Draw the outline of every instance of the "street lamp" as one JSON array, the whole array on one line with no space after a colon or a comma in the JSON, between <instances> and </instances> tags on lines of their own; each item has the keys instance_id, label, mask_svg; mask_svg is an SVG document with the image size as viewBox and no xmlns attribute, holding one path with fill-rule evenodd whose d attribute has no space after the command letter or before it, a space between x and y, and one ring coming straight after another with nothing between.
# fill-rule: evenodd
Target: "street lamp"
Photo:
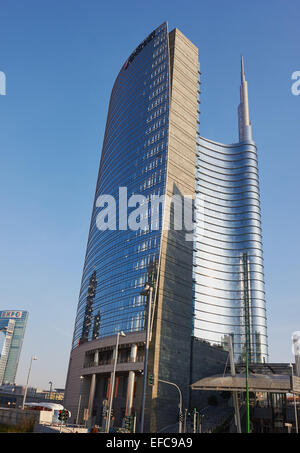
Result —
<instances>
[{"instance_id":1,"label":"street lamp","mask_svg":"<svg viewBox=\"0 0 300 453\"><path fill-rule=\"evenodd\" d=\"M175 387L178 391L179 395L179 406L178 404L179 410L179 433L182 433L183 427L182 428L183 416L183 403L182 392L179 386L176 384L172 382L160 379L158 379L158 382L164 383ZM185 408L184 427L184 433L186 433L186 418L188 410L186 409Z\"/></svg>"},{"instance_id":2,"label":"street lamp","mask_svg":"<svg viewBox=\"0 0 300 453\"><path fill-rule=\"evenodd\" d=\"M23 401L22 405L22 409L24 409L27 393L29 380L32 364L33 360L37 360L37 357L33 356L31 358L30 365L28 373L26 385L24 393Z\"/></svg>"},{"instance_id":3,"label":"street lamp","mask_svg":"<svg viewBox=\"0 0 300 453\"><path fill-rule=\"evenodd\" d=\"M116 344L114 363L113 371L111 381L111 386L109 404L109 408L107 413L106 428L106 433L109 433L111 420L111 415L113 399L114 394L115 378L118 355L119 339L120 335L124 337L127 335L122 331L117 333Z\"/></svg>"},{"instance_id":4,"label":"street lamp","mask_svg":"<svg viewBox=\"0 0 300 453\"><path fill-rule=\"evenodd\" d=\"M202 433L203 423L204 415L202 414L201 416L199 413L199 433Z\"/></svg>"},{"instance_id":5,"label":"street lamp","mask_svg":"<svg viewBox=\"0 0 300 453\"><path fill-rule=\"evenodd\" d=\"M143 387L142 398L141 419L140 432L143 433L144 429L144 421L145 405L146 391L147 381L148 359L149 351L151 318L152 298L153 286L148 283L146 283L143 289L140 294L147 297L148 308L147 313L147 320L146 341L145 345L144 364L144 372Z\"/></svg>"},{"instance_id":6,"label":"street lamp","mask_svg":"<svg viewBox=\"0 0 300 453\"><path fill-rule=\"evenodd\" d=\"M82 376L80 376L80 392L78 404L76 420L76 425L78 425L79 419L80 408L81 404L82 392L82 385L84 377Z\"/></svg>"},{"instance_id":7,"label":"street lamp","mask_svg":"<svg viewBox=\"0 0 300 453\"><path fill-rule=\"evenodd\" d=\"M189 409L185 408L184 423L184 433L188 432L187 431L187 420L188 410Z\"/></svg>"},{"instance_id":8,"label":"street lamp","mask_svg":"<svg viewBox=\"0 0 300 453\"><path fill-rule=\"evenodd\" d=\"M51 381L47 382L50 384L49 397L50 401L51 400L52 392L52 388L53 382Z\"/></svg>"},{"instance_id":9,"label":"street lamp","mask_svg":"<svg viewBox=\"0 0 300 453\"><path fill-rule=\"evenodd\" d=\"M298 435L298 416L297 412L296 399L295 394L293 391L294 404L295 418L295 422L296 432ZM293 365L291 362L290 364L292 376L292 391L293 389L293 376L294 378L293 371Z\"/></svg>"}]
</instances>

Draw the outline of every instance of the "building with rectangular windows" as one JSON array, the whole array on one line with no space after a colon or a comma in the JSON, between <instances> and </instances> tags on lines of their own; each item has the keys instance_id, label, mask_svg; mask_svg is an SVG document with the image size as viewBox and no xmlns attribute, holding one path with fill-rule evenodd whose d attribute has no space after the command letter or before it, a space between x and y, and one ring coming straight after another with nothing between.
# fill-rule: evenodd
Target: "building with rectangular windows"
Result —
<instances>
[{"instance_id":1,"label":"building with rectangular windows","mask_svg":"<svg viewBox=\"0 0 300 453\"><path fill-rule=\"evenodd\" d=\"M15 380L20 356L25 332L28 315L27 311L15 311L0 311L0 335L2 347L1 346L0 365L0 385L5 384L14 384Z\"/></svg>"},{"instance_id":2,"label":"building with rectangular windows","mask_svg":"<svg viewBox=\"0 0 300 453\"><path fill-rule=\"evenodd\" d=\"M126 415L137 414L137 430L140 422L148 304L147 296L141 294L146 282L151 286L150 341L147 375L154 375L153 384L146 387L145 431L156 432L178 421L178 394L176 388L164 382L175 383L181 390L184 408L189 408L194 400L190 385L195 379L223 370L227 357L224 341L225 334L233 336L236 359L243 360L245 347L253 350L253 360L267 358L264 303L261 274L262 269L259 219L247 213L248 179L257 181L256 160L256 147L250 135L251 129L247 114L246 81L241 89L240 126L240 143L236 145L218 145L199 136L199 112L200 74L197 47L177 29L170 32L165 22L147 36L125 61L115 81L110 100L84 265L66 385L65 405L80 421L86 408L90 423L104 424L111 390L117 335L120 332L113 400L114 424L120 427ZM248 204L256 216L259 208L258 188L255 184L253 196ZM198 217L204 216L206 226L206 209L209 215L208 225L200 234ZM176 202L182 200L181 208Z\"/></svg>"}]
</instances>

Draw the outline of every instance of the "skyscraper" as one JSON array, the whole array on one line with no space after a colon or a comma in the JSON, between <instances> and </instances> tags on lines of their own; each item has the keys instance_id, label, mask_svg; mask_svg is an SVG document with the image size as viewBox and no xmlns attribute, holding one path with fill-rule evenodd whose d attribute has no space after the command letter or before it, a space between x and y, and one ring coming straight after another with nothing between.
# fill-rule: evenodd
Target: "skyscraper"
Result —
<instances>
[{"instance_id":1,"label":"skyscraper","mask_svg":"<svg viewBox=\"0 0 300 453\"><path fill-rule=\"evenodd\" d=\"M268 355L263 259L257 149L252 137L252 128L249 116L248 87L245 77L243 57L241 63L241 73L240 104L238 110L239 142L231 145L217 143L199 136L197 146L196 208L204 209L204 233L196 234L195 239L194 269L195 301L194 335L211 343L223 344L227 334L232 336L236 361L244 361L247 344L250 360L257 362L267 361Z\"/></svg>"},{"instance_id":2,"label":"skyscraper","mask_svg":"<svg viewBox=\"0 0 300 453\"><path fill-rule=\"evenodd\" d=\"M208 186L202 185L202 171L205 167L204 156L212 148L212 154L219 151L218 145L198 137L200 77L197 48L177 29L169 32L165 22L150 34L132 53L124 63L114 84L110 100L83 272L66 386L65 406L80 419L85 408L90 422L104 424L114 375L113 360L118 355L113 400L115 423L119 426L125 415L137 414L139 428L143 390L143 377L148 305L150 297L141 293L146 282L151 286L150 345L147 374L153 376L153 384L147 387L145 410L145 430L154 432L178 420L178 391L166 382L178 385L182 393L184 407L188 407L191 397L189 385L195 368L192 363L201 361L200 348L208 342L222 346L226 333L234 334L236 358L242 358L244 337L239 337L245 324L249 329L249 337L257 334L257 349L264 354L261 330L257 326L251 298L256 295L251 272L258 268L247 241L255 240L251 222L246 226L248 216L236 210L235 194L224 203L233 215L239 216L251 238L242 237L244 241L237 256L233 238L223 254L217 243L211 244L209 235L221 242L228 226L221 207L216 222L219 232L211 231L209 218L206 238L206 209L211 216L214 194L223 190L217 176L217 163L214 156L207 157ZM242 152L249 160L256 150L249 134L251 129L245 106L247 91L244 79L240 112L241 143L237 145L220 145L228 171L223 177L228 188L235 187L236 163L229 163ZM204 216L204 230L193 235L193 210L196 216ZM244 179L251 170L243 164L236 182L243 188L247 183ZM234 291L230 272L239 279L239 297ZM227 326L225 316L232 317L232 307L235 303L239 311ZM224 286L216 287L219 270L225 274ZM235 234L236 222L230 231L232 238ZM245 316L240 312L246 306ZM209 264L217 261L216 268ZM251 283L251 295L247 283Z\"/></svg>"},{"instance_id":3,"label":"skyscraper","mask_svg":"<svg viewBox=\"0 0 300 453\"><path fill-rule=\"evenodd\" d=\"M135 220L133 210L138 202L132 195L144 196L142 203L148 202L152 196L194 195L199 82L198 50L178 29L169 33L165 22L149 35L132 53L124 63L115 82L111 95L82 279L66 388L66 403L73 413L77 411L77 404L80 392L80 375L84 376L81 385L82 398L81 409L88 408L90 416L101 422L102 402L108 399L111 379L111 364L117 332L124 331L127 337L120 337L120 345L116 384L119 400L116 417L140 411L147 297L139 294L147 281L153 286L154 317L152 321L152 337L149 359L149 368L155 375L168 380L175 380L184 387L183 398L187 402L188 392L190 349L193 308L192 275L192 241L185 241L185 231L163 229L163 223L173 207L150 206ZM153 386L148 388L146 406L146 429L155 430L159 424L160 412L167 411L174 417L174 393L155 379ZM97 337L92 342L93 322L97 324ZM106 216L100 217L103 210L107 215L107 229L102 228ZM111 210L99 209L109 205ZM100 402L100 407L92 402Z\"/></svg>"},{"instance_id":4,"label":"skyscraper","mask_svg":"<svg viewBox=\"0 0 300 453\"><path fill-rule=\"evenodd\" d=\"M3 339L0 357L0 384L14 384L21 351L23 342L28 315L28 311L0 311L0 335L3 334Z\"/></svg>"}]
</instances>

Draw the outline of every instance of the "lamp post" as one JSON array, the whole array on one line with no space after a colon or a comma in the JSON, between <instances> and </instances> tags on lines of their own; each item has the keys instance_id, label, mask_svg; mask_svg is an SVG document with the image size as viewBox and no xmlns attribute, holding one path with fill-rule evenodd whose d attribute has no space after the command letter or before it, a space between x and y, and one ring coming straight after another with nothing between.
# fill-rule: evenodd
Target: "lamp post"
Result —
<instances>
[{"instance_id":1,"label":"lamp post","mask_svg":"<svg viewBox=\"0 0 300 453\"><path fill-rule=\"evenodd\" d=\"M187 418L188 410L189 409L185 408L184 421L184 433L188 432L187 431Z\"/></svg>"},{"instance_id":2,"label":"lamp post","mask_svg":"<svg viewBox=\"0 0 300 453\"><path fill-rule=\"evenodd\" d=\"M76 420L76 425L78 425L79 419L80 408L81 404L82 392L82 385L84 377L82 376L80 376L80 392L78 404Z\"/></svg>"},{"instance_id":3,"label":"lamp post","mask_svg":"<svg viewBox=\"0 0 300 453\"><path fill-rule=\"evenodd\" d=\"M50 386L49 395L49 399L51 400L52 393L52 389L53 383L52 381L49 381Z\"/></svg>"},{"instance_id":4,"label":"lamp post","mask_svg":"<svg viewBox=\"0 0 300 453\"><path fill-rule=\"evenodd\" d=\"M250 409L249 390L249 364L248 349L247 347L246 354L246 421L247 419L246 425L247 433L249 433L251 432L250 421Z\"/></svg>"},{"instance_id":5,"label":"lamp post","mask_svg":"<svg viewBox=\"0 0 300 453\"><path fill-rule=\"evenodd\" d=\"M182 429L183 413L183 407L182 409L183 404L182 393L179 386L176 384L175 383L160 379L158 379L158 383L159 382L171 385L175 387L178 391L179 395L179 433L182 433ZM186 422L187 408L185 411L185 427L184 432L186 432Z\"/></svg>"},{"instance_id":6,"label":"lamp post","mask_svg":"<svg viewBox=\"0 0 300 453\"><path fill-rule=\"evenodd\" d=\"M22 405L22 409L24 410L26 398L27 394L28 386L30 375L32 364L33 360L37 360L37 357L33 356L31 358L30 365L28 373L26 385L24 393L23 401Z\"/></svg>"},{"instance_id":7,"label":"lamp post","mask_svg":"<svg viewBox=\"0 0 300 453\"><path fill-rule=\"evenodd\" d=\"M144 431L144 421L145 407L146 391L147 381L148 361L150 337L151 316L152 302L152 298L153 286L146 282L144 289L140 294L147 297L148 301L147 319L146 340L145 346L144 363L144 370L143 389L142 396L141 417L140 432L143 433Z\"/></svg>"},{"instance_id":8,"label":"lamp post","mask_svg":"<svg viewBox=\"0 0 300 453\"><path fill-rule=\"evenodd\" d=\"M113 399L114 394L115 380L116 369L118 357L118 355L119 339L120 335L126 337L125 333L121 331L117 333L116 344L114 363L113 371L111 381L111 387L110 391L109 406L107 414L106 427L106 433L109 433L111 420L111 415Z\"/></svg>"},{"instance_id":9,"label":"lamp post","mask_svg":"<svg viewBox=\"0 0 300 453\"><path fill-rule=\"evenodd\" d=\"M299 430L298 429L298 418L297 409L295 393L293 392L294 403L295 419L295 424L296 432L298 435ZM294 378L293 369L293 365L291 362L290 364L292 376L292 391L293 389L293 376Z\"/></svg>"},{"instance_id":10,"label":"lamp post","mask_svg":"<svg viewBox=\"0 0 300 453\"><path fill-rule=\"evenodd\" d=\"M204 417L203 413L201 416L199 413L199 433L202 433L203 427L203 421Z\"/></svg>"}]
</instances>

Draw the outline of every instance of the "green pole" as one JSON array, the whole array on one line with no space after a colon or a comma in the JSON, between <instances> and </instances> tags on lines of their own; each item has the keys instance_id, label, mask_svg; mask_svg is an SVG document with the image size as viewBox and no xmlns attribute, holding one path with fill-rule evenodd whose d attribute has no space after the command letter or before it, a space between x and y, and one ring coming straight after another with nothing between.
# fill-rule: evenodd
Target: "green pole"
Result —
<instances>
[{"instance_id":1,"label":"green pole","mask_svg":"<svg viewBox=\"0 0 300 453\"><path fill-rule=\"evenodd\" d=\"M250 416L249 393L249 354L251 362L251 351L250 328L250 324L249 301L249 288L248 281L249 277L248 272L248 255L246 251L243 255L243 260L244 282L244 300L245 306L244 305L245 316L245 327L246 345L245 343L246 349L246 408L247 424L246 422L247 427L246 432L250 434Z\"/></svg>"},{"instance_id":2,"label":"green pole","mask_svg":"<svg viewBox=\"0 0 300 453\"><path fill-rule=\"evenodd\" d=\"M248 348L246 348L246 408L247 426L247 433L250 433L250 412L249 395L249 382L248 378L249 376L248 357Z\"/></svg>"}]
</instances>

